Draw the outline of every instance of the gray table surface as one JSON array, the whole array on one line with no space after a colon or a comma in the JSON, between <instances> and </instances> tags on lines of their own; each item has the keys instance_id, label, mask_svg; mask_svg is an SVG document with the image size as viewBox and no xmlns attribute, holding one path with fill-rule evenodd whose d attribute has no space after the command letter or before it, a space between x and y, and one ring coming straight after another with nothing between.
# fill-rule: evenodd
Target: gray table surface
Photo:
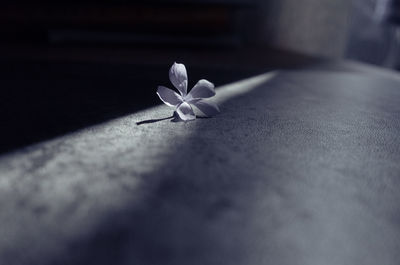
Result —
<instances>
[{"instance_id":1,"label":"gray table surface","mask_svg":"<svg viewBox=\"0 0 400 265\"><path fill-rule=\"evenodd\" d=\"M137 125L137 122L169 117L173 110L162 105L136 113L0 156L0 264L14 265L37 264L133 264L144 265L176 264L189 265L246 264L309 264L372 264L399 265L400 257L400 79L397 75L378 70L346 71L309 69L293 71L277 71L221 87L216 92L222 113L214 118L185 123L175 123L168 120Z\"/></svg>"}]
</instances>

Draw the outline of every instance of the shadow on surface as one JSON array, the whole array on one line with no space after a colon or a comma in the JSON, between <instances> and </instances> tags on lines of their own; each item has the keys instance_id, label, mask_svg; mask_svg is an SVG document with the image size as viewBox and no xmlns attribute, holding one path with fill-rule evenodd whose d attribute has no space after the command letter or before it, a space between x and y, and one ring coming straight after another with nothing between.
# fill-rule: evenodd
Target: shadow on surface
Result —
<instances>
[{"instance_id":1,"label":"shadow on surface","mask_svg":"<svg viewBox=\"0 0 400 265\"><path fill-rule=\"evenodd\" d=\"M385 170L385 163L365 164L366 159L383 155L374 149L380 146L360 145L359 120L364 119L372 123L378 122L366 115L370 101L377 102L376 98L360 98L360 93L375 91L375 86L368 87L371 79L340 79L335 75L327 75L320 80L310 75L306 79L296 78L291 79L289 75L269 83L222 104L220 115L213 119L197 120L191 125L189 134L162 155L167 158L165 163L143 178L148 180L149 196L136 207L128 207L111 216L106 216L88 235L77 238L65 254L58 256L53 264L141 264L145 265L160 264L167 265L262 264L267 261L273 264L317 264L334 256L337 263L344 264L348 261L369 261L375 265L380 258L385 259L385 264L396 264L396 247L399 242L398 223L387 222L388 215L378 218L371 216L382 211L382 204L380 200L379 184L374 192L366 183L377 180L373 172L385 173L395 182L396 174ZM384 255L377 257L374 251L377 245L368 245L366 238L384 241L383 247ZM400 127L386 127L389 136L393 140ZM373 125L362 131L380 139ZM399 154L398 149L386 153L393 163ZM392 83L392 87L386 90L398 96L397 83ZM347 103L348 97L361 99L355 106ZM398 186L390 193L393 197L385 201L396 201ZM396 109L396 99L388 96L389 105ZM383 118L386 114L386 110L379 110L374 113ZM359 200L363 195L369 200ZM345 166L346 172L338 171ZM365 218L361 226L359 219ZM350 248L352 255L347 255Z\"/></svg>"},{"instance_id":2,"label":"shadow on surface","mask_svg":"<svg viewBox=\"0 0 400 265\"><path fill-rule=\"evenodd\" d=\"M165 154L167 161L144 178L148 181L149 195L138 207L124 209L119 214L107 217L87 236L77 239L63 256L57 257L53 264L74 264L78 265L89 264L147 264L181 265L192 264L238 264L246 258L245 251L249 251L245 246L251 238L241 238L238 242L237 237L242 237L239 223L244 221L246 210L240 202L243 191L254 185L256 180L250 176L245 183L241 179L248 173L246 153L237 152L233 155L234 149L246 144L249 150L258 143L250 142L245 138L235 140L239 134L248 135L254 128L250 126L258 123L258 117L253 115L253 107L249 108L243 102L253 101L255 105L263 104L268 105L274 98L255 100L255 95L266 87L256 88L249 93L225 102L220 106L222 113L213 118L202 118L190 123L193 127L189 135ZM219 168L232 158L237 160L234 168ZM227 217L232 214L241 216L237 220ZM237 242L230 247L225 240ZM273 122L270 116L267 122ZM236 130L230 131L233 125ZM229 131L231 135L223 133Z\"/></svg>"}]
</instances>

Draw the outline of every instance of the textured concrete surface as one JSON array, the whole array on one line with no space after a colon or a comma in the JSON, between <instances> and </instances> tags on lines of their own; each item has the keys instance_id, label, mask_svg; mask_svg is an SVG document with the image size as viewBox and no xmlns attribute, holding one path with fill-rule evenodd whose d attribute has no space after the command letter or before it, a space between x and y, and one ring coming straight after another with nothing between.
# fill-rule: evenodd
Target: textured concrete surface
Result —
<instances>
[{"instance_id":1,"label":"textured concrete surface","mask_svg":"<svg viewBox=\"0 0 400 265\"><path fill-rule=\"evenodd\" d=\"M165 106L159 106L11 153L0 156L0 264L16 265L35 264L216 264L372 264L398 264L400 257L400 80L371 71L367 74L309 70L271 73L220 88L217 93L222 113L215 118L175 124L168 119L140 125L136 123L169 117L173 111Z\"/></svg>"}]
</instances>

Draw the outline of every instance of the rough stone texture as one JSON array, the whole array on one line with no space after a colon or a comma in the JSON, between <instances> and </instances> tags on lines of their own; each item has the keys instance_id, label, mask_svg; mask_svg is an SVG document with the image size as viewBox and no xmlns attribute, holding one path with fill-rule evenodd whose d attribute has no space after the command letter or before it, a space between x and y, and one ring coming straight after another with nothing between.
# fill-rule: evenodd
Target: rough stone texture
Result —
<instances>
[{"instance_id":1,"label":"rough stone texture","mask_svg":"<svg viewBox=\"0 0 400 265\"><path fill-rule=\"evenodd\" d=\"M0 264L14 265L37 264L196 264L202 265L231 264L389 264L398 264L400 253L400 79L369 70L369 74L307 70L271 73L220 88L217 99L223 112L214 118L185 123L176 123L166 120L138 125L136 123L170 116L172 110L165 106L159 106L11 153L0 157Z\"/></svg>"}]
</instances>

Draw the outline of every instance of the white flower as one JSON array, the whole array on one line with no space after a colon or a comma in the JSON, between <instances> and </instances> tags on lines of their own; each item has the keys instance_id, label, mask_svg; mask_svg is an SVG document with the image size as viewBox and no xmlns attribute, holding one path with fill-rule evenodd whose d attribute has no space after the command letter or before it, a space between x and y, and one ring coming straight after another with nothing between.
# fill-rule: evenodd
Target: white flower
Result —
<instances>
[{"instance_id":1,"label":"white flower","mask_svg":"<svg viewBox=\"0 0 400 265\"><path fill-rule=\"evenodd\" d=\"M164 86L159 86L157 90L157 94L166 105L176 108L176 112L181 120L185 121L194 120L196 116L193 110L192 105L194 106L207 116L210 117L220 112L220 111L217 105L211 102L202 100L205 98L209 98L215 96L214 84L204 79L198 81L188 94L187 92L188 80L185 66L182 64L174 63L170 69L169 76L171 82L178 91L179 91L180 95L174 91Z\"/></svg>"}]
</instances>

